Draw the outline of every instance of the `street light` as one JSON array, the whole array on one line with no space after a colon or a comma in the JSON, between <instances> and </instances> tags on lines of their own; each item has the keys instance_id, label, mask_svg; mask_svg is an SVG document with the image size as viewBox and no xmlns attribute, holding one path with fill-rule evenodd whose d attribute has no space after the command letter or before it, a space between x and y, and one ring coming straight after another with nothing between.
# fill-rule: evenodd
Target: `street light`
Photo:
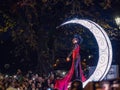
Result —
<instances>
[{"instance_id":1,"label":"street light","mask_svg":"<svg viewBox=\"0 0 120 90\"><path fill-rule=\"evenodd\" d=\"M118 26L120 30L120 17L116 17L115 19L117 26L118 24Z\"/></svg>"}]
</instances>

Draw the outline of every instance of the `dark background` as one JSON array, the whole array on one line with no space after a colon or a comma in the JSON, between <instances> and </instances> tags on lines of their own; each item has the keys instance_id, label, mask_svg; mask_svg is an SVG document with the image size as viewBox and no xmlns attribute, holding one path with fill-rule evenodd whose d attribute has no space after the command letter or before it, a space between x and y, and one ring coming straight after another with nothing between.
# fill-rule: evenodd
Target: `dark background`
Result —
<instances>
[{"instance_id":1,"label":"dark background","mask_svg":"<svg viewBox=\"0 0 120 90\"><path fill-rule=\"evenodd\" d=\"M65 59L71 50L72 45L71 42L72 36L76 33L80 34L82 36L83 40L81 47L82 64L84 69L86 73L87 71L89 66L96 66L98 57L98 47L95 39L91 33L85 28L81 26L77 25L67 25L56 29L57 26L66 21L74 18L89 19L96 22L97 23L106 31L111 41L113 49L113 60L112 64L116 64L119 65L120 63L119 59L120 57L120 48L119 50L120 42L119 38L120 36L120 31L115 21L115 17L120 15L119 8L120 8L120 4L119 0L65 0L0 0L0 72L5 73L14 73L19 68L26 72L28 70L34 70L35 72L46 73L57 69L68 70L71 64L71 63L66 61ZM91 56L91 58L87 57Z\"/></svg>"}]
</instances>

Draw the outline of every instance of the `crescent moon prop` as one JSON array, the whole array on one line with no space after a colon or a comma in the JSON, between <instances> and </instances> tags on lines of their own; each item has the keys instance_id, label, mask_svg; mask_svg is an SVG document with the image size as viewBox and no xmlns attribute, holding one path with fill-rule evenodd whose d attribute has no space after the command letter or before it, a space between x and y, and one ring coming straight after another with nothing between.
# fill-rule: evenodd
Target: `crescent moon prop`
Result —
<instances>
[{"instance_id":1,"label":"crescent moon prop","mask_svg":"<svg viewBox=\"0 0 120 90\"><path fill-rule=\"evenodd\" d=\"M92 75L84 82L83 83L83 87L84 87L89 83L87 82L94 81L99 81L103 80L106 75L108 72L110 68L112 61L112 48L110 40L108 36L102 27L100 26L96 23L90 20L84 19L79 19L75 18L77 19L73 19L64 23L59 26L60 27L64 25L71 24L79 24L89 29L90 31L94 36L97 42L98 46L99 54L97 67L96 68Z\"/></svg>"}]
</instances>

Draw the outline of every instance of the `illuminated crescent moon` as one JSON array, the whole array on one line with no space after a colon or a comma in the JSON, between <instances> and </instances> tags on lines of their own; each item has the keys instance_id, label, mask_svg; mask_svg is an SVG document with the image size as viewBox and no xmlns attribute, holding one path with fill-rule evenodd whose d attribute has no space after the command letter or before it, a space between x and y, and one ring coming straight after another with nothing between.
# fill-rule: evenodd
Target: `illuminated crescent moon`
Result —
<instances>
[{"instance_id":1,"label":"illuminated crescent moon","mask_svg":"<svg viewBox=\"0 0 120 90\"><path fill-rule=\"evenodd\" d=\"M112 48L110 40L108 36L102 27L97 24L94 22L90 20L82 19L73 19L71 20L66 22L60 25L61 26L68 24L73 24L73 23L82 25L83 26L89 29L90 31L94 36L96 40L98 45L99 53L98 63L96 68L94 72L89 78L90 79L88 79L84 82L83 83L83 87L84 87L89 83L87 82L94 81L100 81L105 77L109 70L112 62Z\"/></svg>"}]
</instances>

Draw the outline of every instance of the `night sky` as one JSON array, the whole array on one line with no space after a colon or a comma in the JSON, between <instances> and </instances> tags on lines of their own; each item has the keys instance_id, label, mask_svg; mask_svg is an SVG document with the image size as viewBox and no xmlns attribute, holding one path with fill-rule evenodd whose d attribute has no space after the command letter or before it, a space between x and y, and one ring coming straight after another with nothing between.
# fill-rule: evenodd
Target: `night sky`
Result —
<instances>
[{"instance_id":1,"label":"night sky","mask_svg":"<svg viewBox=\"0 0 120 90\"><path fill-rule=\"evenodd\" d=\"M119 10L120 4L119 0L89 0L93 2L83 2L87 0L30 0L0 0L0 71L4 73L9 73L14 72L19 68L23 70L24 71L30 70L39 69L38 71L43 72L48 72L54 69L69 69L70 65L71 65L70 62L66 62L65 59L71 50L72 44L71 46L71 41L73 34L78 33L83 37L84 41L81 47L82 47L81 53L83 61L85 59L86 59L85 63L89 66L95 66L97 62L98 57L98 53L97 44L93 35L85 28L78 25L67 25L58 29L55 28L65 21L75 18L89 19L94 21L104 28L110 38L112 44L113 50L113 63L111 64L120 64L120 50L119 45L120 47L120 41L119 39L120 35L120 31L117 26L115 20L114 20L116 16L120 16L120 12ZM92 57L91 59L87 59L90 54ZM45 65L49 66L45 69ZM95 60L92 63L91 60ZM58 66L53 66L56 64ZM107 1L112 1L110 2Z\"/></svg>"}]
</instances>

